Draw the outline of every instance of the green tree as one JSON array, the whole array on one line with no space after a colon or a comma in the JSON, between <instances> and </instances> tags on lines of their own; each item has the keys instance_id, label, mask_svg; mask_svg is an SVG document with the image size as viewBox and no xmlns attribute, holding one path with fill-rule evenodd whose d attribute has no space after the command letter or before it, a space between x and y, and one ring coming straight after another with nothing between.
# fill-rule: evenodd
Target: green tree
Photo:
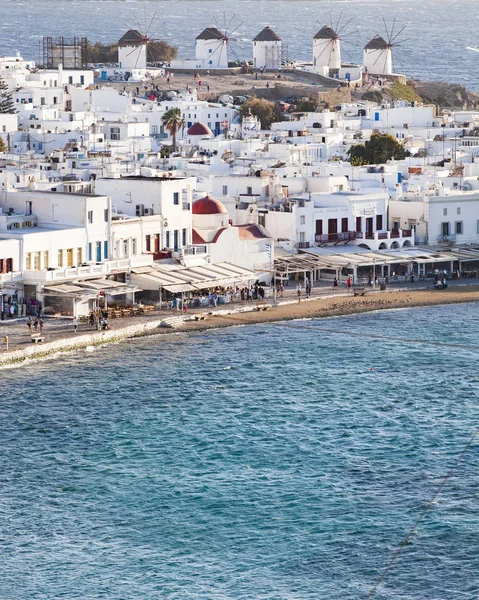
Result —
<instances>
[{"instance_id":1,"label":"green tree","mask_svg":"<svg viewBox=\"0 0 479 600\"><path fill-rule=\"evenodd\" d=\"M178 55L178 49L176 46L172 46L163 40L159 40L155 41L152 41L148 44L147 49L147 62L155 62L162 61L169 62L176 59Z\"/></svg>"},{"instance_id":2,"label":"green tree","mask_svg":"<svg viewBox=\"0 0 479 600\"><path fill-rule=\"evenodd\" d=\"M350 159L351 165L358 166L372 164L382 164L392 159L401 160L410 155L399 141L389 134L383 134L376 132L372 134L370 139L363 144L351 146L347 153Z\"/></svg>"},{"instance_id":3,"label":"green tree","mask_svg":"<svg viewBox=\"0 0 479 600\"><path fill-rule=\"evenodd\" d=\"M172 152L176 151L176 135L179 130L185 125L185 121L179 108L172 108L164 113L161 119L162 123L170 133L172 137Z\"/></svg>"},{"instance_id":4,"label":"green tree","mask_svg":"<svg viewBox=\"0 0 479 600\"><path fill-rule=\"evenodd\" d=\"M7 85L2 77L0 77L0 114L12 114L16 113L15 107L13 99L12 94L9 90Z\"/></svg>"},{"instance_id":5,"label":"green tree","mask_svg":"<svg viewBox=\"0 0 479 600\"><path fill-rule=\"evenodd\" d=\"M318 108L318 102L311 98L301 98L297 103L296 108L296 112L303 113L316 112Z\"/></svg>"},{"instance_id":6,"label":"green tree","mask_svg":"<svg viewBox=\"0 0 479 600\"><path fill-rule=\"evenodd\" d=\"M239 111L242 118L250 114L257 117L260 121L263 129L270 129L271 123L281 121L282 119L281 112L278 106L267 100L255 97L251 97L240 107Z\"/></svg>"}]
</instances>

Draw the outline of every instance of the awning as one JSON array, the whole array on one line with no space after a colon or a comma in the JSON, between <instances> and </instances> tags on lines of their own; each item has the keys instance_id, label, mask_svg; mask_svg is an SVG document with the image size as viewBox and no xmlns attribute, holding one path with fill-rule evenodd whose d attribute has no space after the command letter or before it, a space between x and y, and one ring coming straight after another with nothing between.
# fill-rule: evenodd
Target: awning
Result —
<instances>
[{"instance_id":1,"label":"awning","mask_svg":"<svg viewBox=\"0 0 479 600\"><path fill-rule=\"evenodd\" d=\"M242 267L227 262L214 264L206 263L189 267L178 264L164 264L154 263L146 273L145 267L132 269L132 277L146 289L156 289L160 287L173 293L204 290L219 286L223 287L256 279L256 273Z\"/></svg>"}]
</instances>

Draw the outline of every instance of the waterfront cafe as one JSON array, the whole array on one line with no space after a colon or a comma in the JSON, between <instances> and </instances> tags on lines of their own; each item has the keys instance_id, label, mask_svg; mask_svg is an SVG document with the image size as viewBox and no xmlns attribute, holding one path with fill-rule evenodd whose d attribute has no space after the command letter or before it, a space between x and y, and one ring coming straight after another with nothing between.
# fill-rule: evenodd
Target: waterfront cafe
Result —
<instances>
[{"instance_id":1,"label":"waterfront cafe","mask_svg":"<svg viewBox=\"0 0 479 600\"><path fill-rule=\"evenodd\" d=\"M154 262L151 266L133 268L131 272L131 283L140 286L145 291L149 290L152 297L161 302L172 296L181 295L182 300L191 296L209 292L217 289L230 287L234 289L238 286L249 285L257 279L257 273L227 262L217 263L211 263L203 262L194 266L183 266L174 261L170 263L166 261Z\"/></svg>"},{"instance_id":2,"label":"waterfront cafe","mask_svg":"<svg viewBox=\"0 0 479 600\"><path fill-rule=\"evenodd\" d=\"M44 285L43 290L43 312L48 315L73 316L80 317L98 309L107 310L109 305L113 302L119 302L124 305L133 307L135 300L135 293L141 290L134 285L108 279L96 278L95 279Z\"/></svg>"},{"instance_id":3,"label":"waterfront cafe","mask_svg":"<svg viewBox=\"0 0 479 600\"><path fill-rule=\"evenodd\" d=\"M329 280L336 278L340 282L351 276L354 283L359 283L370 276L377 277L382 281L388 281L392 283L405 283L410 281L414 275L415 280L433 278L437 269L442 273L446 272L448 278L467 277L477 277L479 270L479 246L467 246L455 248L438 249L415 247L375 251L351 245L339 247L317 247L305 249L295 255L284 251L276 252L274 267L277 279L287 281L291 276L306 275L314 282L322 279Z\"/></svg>"}]
</instances>

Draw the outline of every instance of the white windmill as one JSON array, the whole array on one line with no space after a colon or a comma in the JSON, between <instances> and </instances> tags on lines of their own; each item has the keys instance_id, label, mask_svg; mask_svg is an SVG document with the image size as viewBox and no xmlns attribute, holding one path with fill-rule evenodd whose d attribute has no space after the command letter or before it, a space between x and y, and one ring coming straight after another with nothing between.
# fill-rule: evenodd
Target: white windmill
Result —
<instances>
[{"instance_id":1,"label":"white windmill","mask_svg":"<svg viewBox=\"0 0 479 600\"><path fill-rule=\"evenodd\" d=\"M387 35L387 41L382 36L377 35L369 41L364 48L363 55L363 61L368 73L375 75L389 75L393 74L393 66L392 49L407 40L397 40L406 27L403 27L394 35L395 21L394 21L390 32L384 20L383 20Z\"/></svg>"},{"instance_id":2,"label":"white windmill","mask_svg":"<svg viewBox=\"0 0 479 600\"><path fill-rule=\"evenodd\" d=\"M231 36L239 29L241 23L232 29L232 23L234 18L234 14L230 19L228 24L226 24L226 17L223 31L217 26L207 27L196 39L196 52L195 56L198 61L202 61L205 69L227 69L229 60L228 53L232 51L231 43L235 41Z\"/></svg>"},{"instance_id":3,"label":"white windmill","mask_svg":"<svg viewBox=\"0 0 479 600\"><path fill-rule=\"evenodd\" d=\"M253 68L258 69L279 70L281 66L282 54L282 39L267 25L253 40Z\"/></svg>"},{"instance_id":4,"label":"white windmill","mask_svg":"<svg viewBox=\"0 0 479 600\"><path fill-rule=\"evenodd\" d=\"M322 74L329 76L331 70L336 70L341 68L341 60L340 37L332 27L326 25L320 29L313 39L313 69Z\"/></svg>"},{"instance_id":5,"label":"white windmill","mask_svg":"<svg viewBox=\"0 0 479 600\"><path fill-rule=\"evenodd\" d=\"M155 38L150 32L155 21L157 13L155 13L148 23L145 14L145 22L143 28L136 15L135 17L137 28L130 28L122 37L118 43L118 61L121 68L127 70L146 70L148 62L155 60L155 46L160 40Z\"/></svg>"}]
</instances>

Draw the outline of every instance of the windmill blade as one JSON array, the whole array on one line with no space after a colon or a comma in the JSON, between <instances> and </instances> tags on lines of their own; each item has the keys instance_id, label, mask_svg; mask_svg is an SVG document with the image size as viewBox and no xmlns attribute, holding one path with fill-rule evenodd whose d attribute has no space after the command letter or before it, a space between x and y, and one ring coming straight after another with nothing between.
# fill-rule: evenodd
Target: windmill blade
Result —
<instances>
[{"instance_id":1,"label":"windmill blade","mask_svg":"<svg viewBox=\"0 0 479 600\"><path fill-rule=\"evenodd\" d=\"M386 30L387 38L388 43L390 43L391 36L392 32L390 34L386 21L384 17L382 18L385 30ZM394 25L393 26L394 28Z\"/></svg>"},{"instance_id":2,"label":"windmill blade","mask_svg":"<svg viewBox=\"0 0 479 600\"><path fill-rule=\"evenodd\" d=\"M377 58L373 64L374 67L381 58L382 58L383 54L385 54L385 62L387 59L387 51L385 50L381 50Z\"/></svg>"},{"instance_id":3,"label":"windmill blade","mask_svg":"<svg viewBox=\"0 0 479 600\"><path fill-rule=\"evenodd\" d=\"M148 37L149 33L155 19L156 19L157 13L159 11L155 11L145 32L145 36Z\"/></svg>"},{"instance_id":4,"label":"windmill blade","mask_svg":"<svg viewBox=\"0 0 479 600\"><path fill-rule=\"evenodd\" d=\"M126 56L128 57L136 51L137 51L138 47L139 46L134 47Z\"/></svg>"},{"instance_id":5,"label":"windmill blade","mask_svg":"<svg viewBox=\"0 0 479 600\"><path fill-rule=\"evenodd\" d=\"M395 36L391 39L390 43L393 44L395 41L401 34L406 28L406 26L403 26Z\"/></svg>"},{"instance_id":6,"label":"windmill blade","mask_svg":"<svg viewBox=\"0 0 479 600\"><path fill-rule=\"evenodd\" d=\"M141 34L143 28L142 27L139 20L137 15L135 11L134 10L134 14L135 20L137 24L138 32Z\"/></svg>"},{"instance_id":7,"label":"windmill blade","mask_svg":"<svg viewBox=\"0 0 479 600\"><path fill-rule=\"evenodd\" d=\"M237 31L243 24L243 22L241 22L229 33L226 39L229 40L230 40L232 35L237 32ZM234 41L236 41L235 39Z\"/></svg>"},{"instance_id":8,"label":"windmill blade","mask_svg":"<svg viewBox=\"0 0 479 600\"><path fill-rule=\"evenodd\" d=\"M335 31L337 31L339 27L339 25L341 21L342 13L343 15L342 11L341 11L338 18L335 29Z\"/></svg>"},{"instance_id":9,"label":"windmill blade","mask_svg":"<svg viewBox=\"0 0 479 600\"><path fill-rule=\"evenodd\" d=\"M393 47L400 47L403 43L411 40L413 38L407 38L400 40L391 45Z\"/></svg>"},{"instance_id":10,"label":"windmill blade","mask_svg":"<svg viewBox=\"0 0 479 600\"><path fill-rule=\"evenodd\" d=\"M220 51L220 55L221 57L222 49L226 42L222 39L221 41L220 39L216 47L210 55L210 57L212 57L219 51Z\"/></svg>"},{"instance_id":11,"label":"windmill blade","mask_svg":"<svg viewBox=\"0 0 479 600\"><path fill-rule=\"evenodd\" d=\"M231 26L235 18L235 14L234 12L230 19L227 26L225 28L225 33L226 37L229 37L231 34Z\"/></svg>"},{"instance_id":12,"label":"windmill blade","mask_svg":"<svg viewBox=\"0 0 479 600\"><path fill-rule=\"evenodd\" d=\"M350 24L353 20L354 19L350 19L338 30L337 31L337 32L339 36L343 30L344 31ZM347 34L350 35L352 34ZM356 31L355 33L357 33Z\"/></svg>"}]
</instances>

